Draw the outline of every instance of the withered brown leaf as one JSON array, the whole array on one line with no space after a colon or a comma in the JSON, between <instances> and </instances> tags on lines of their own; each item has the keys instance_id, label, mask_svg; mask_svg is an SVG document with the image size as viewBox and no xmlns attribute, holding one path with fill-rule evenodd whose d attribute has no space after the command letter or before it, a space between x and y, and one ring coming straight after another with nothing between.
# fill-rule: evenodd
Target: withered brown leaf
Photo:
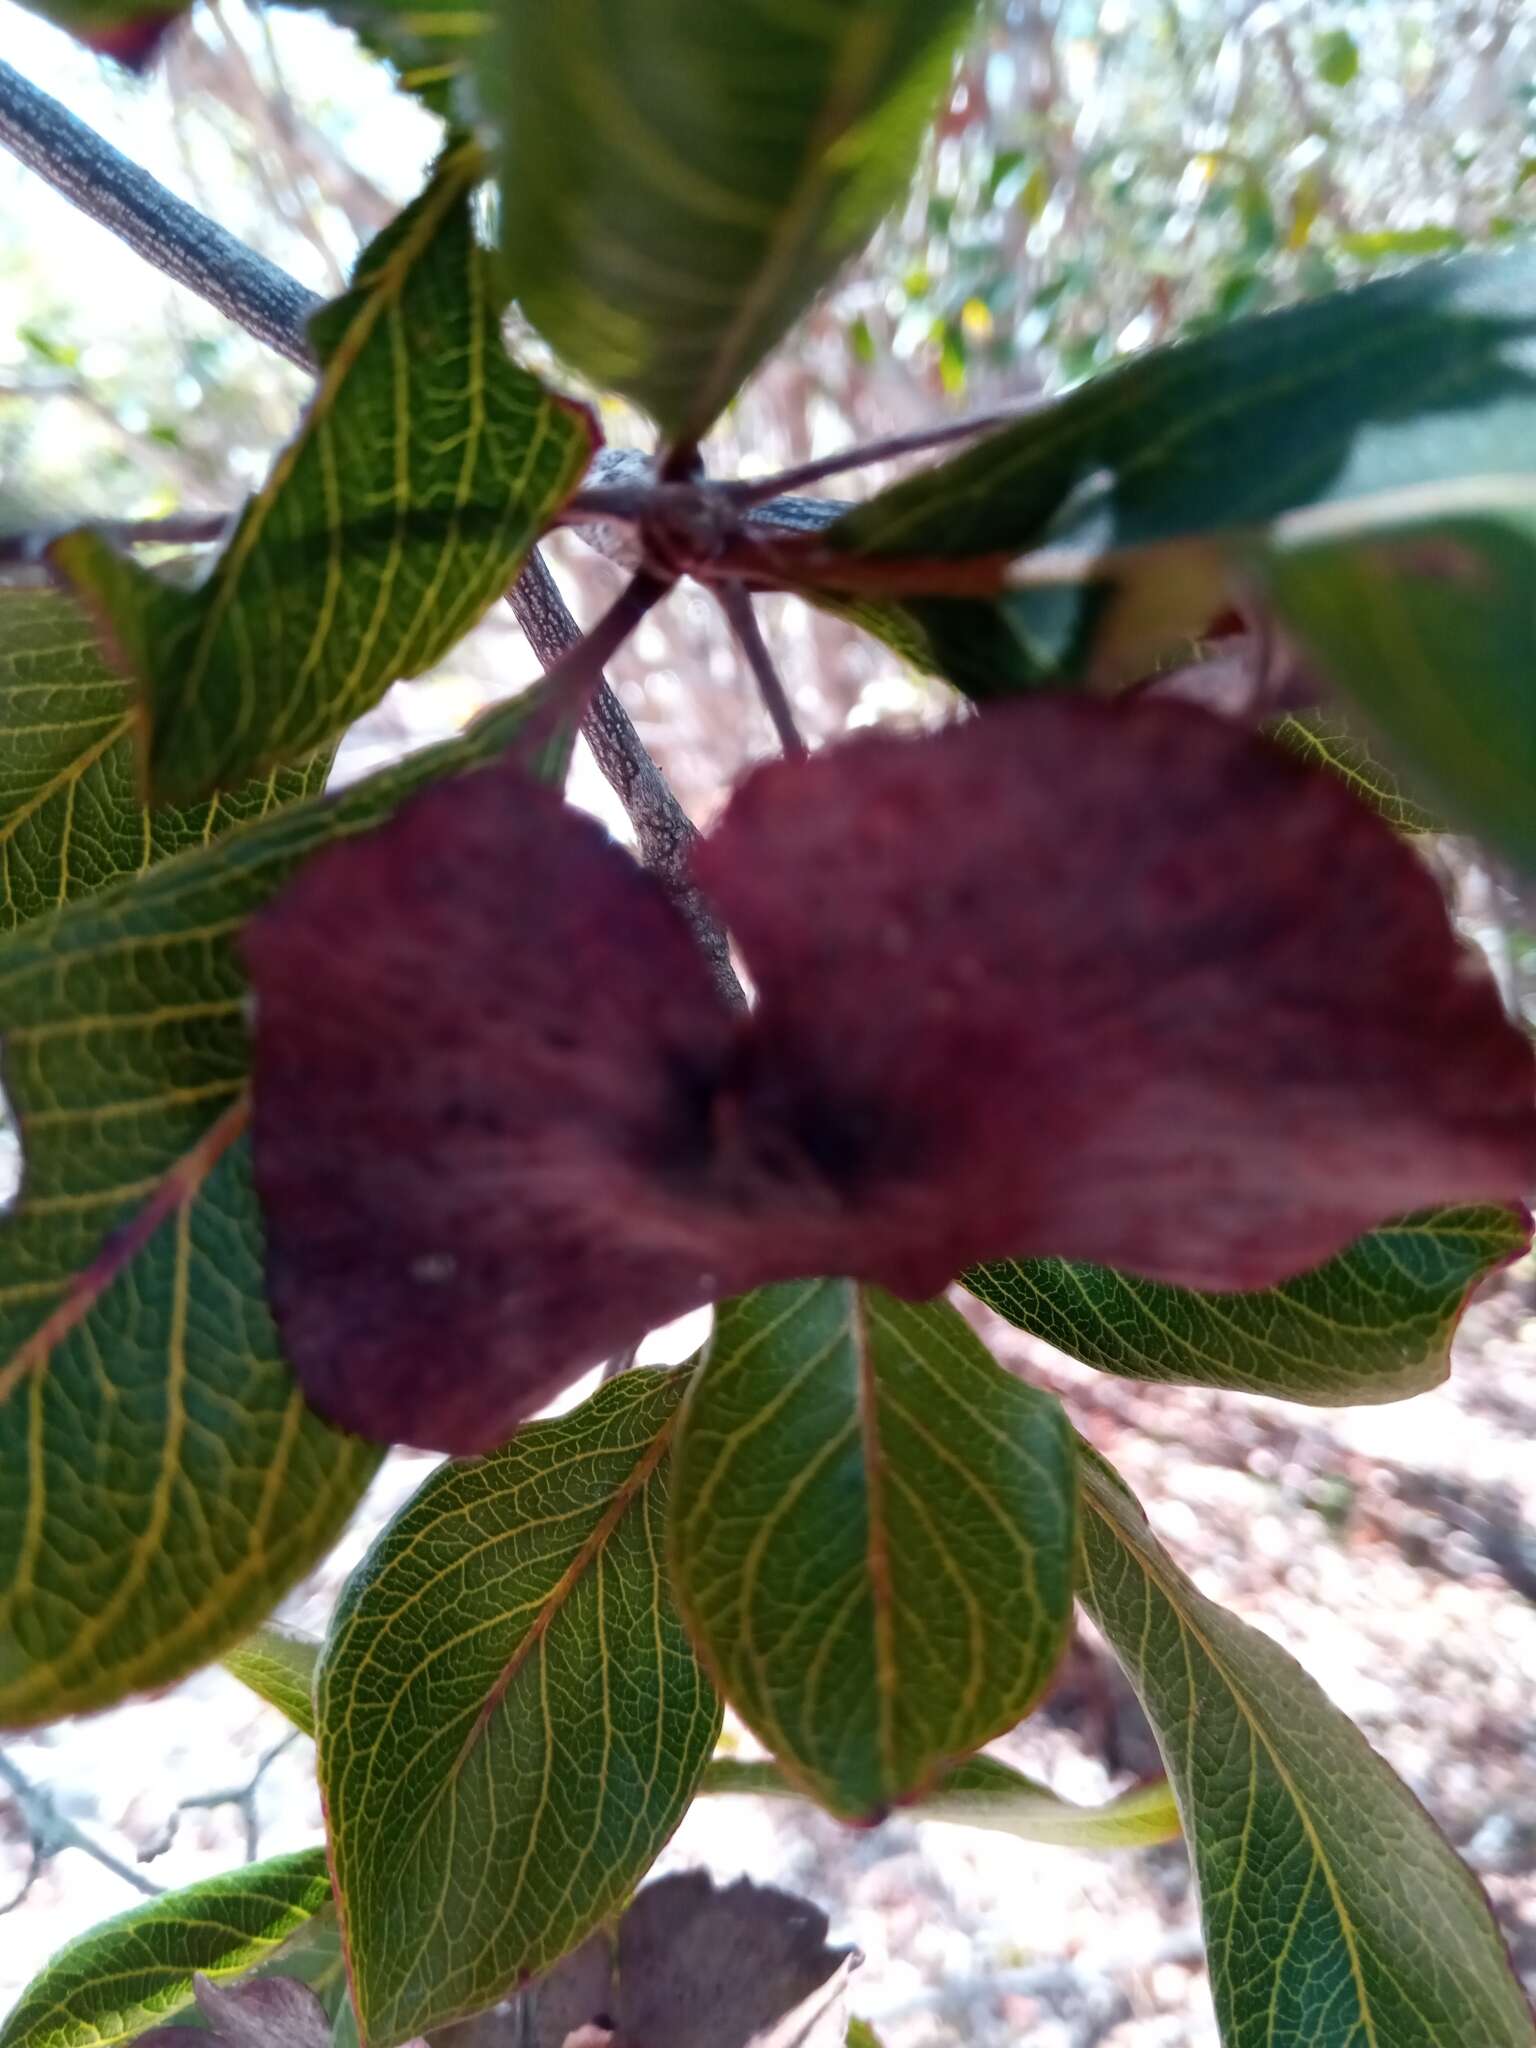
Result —
<instances>
[{"instance_id":1,"label":"withered brown leaf","mask_svg":"<svg viewBox=\"0 0 1536 2048\"><path fill-rule=\"evenodd\" d=\"M320 2000L307 1985L285 1976L251 1977L231 1985L221 1985L200 1974L193 1985L198 2013L207 2026L202 2032L189 2025L158 2027L138 2038L149 2048L185 2048L200 2042L219 2048L330 2048L331 2026Z\"/></svg>"},{"instance_id":2,"label":"withered brown leaf","mask_svg":"<svg viewBox=\"0 0 1536 2048\"><path fill-rule=\"evenodd\" d=\"M1536 1066L1484 969L1456 936L1425 866L1331 776L1190 705L1040 697L923 738L872 734L751 775L695 858L698 880L734 935L759 995L750 1016L731 1014L662 890L589 821L505 763L420 794L385 827L322 852L248 929L246 953L257 995L253 1125L274 1309L301 1381L323 1414L368 1435L468 1452L489 1448L579 1373L684 1310L779 1279L842 1273L923 1297L978 1261L1057 1254L1209 1291L1269 1286L1321 1261L1382 1220L1441 1202L1520 1199L1536 1175Z\"/></svg>"},{"instance_id":3,"label":"withered brown leaf","mask_svg":"<svg viewBox=\"0 0 1536 2048\"><path fill-rule=\"evenodd\" d=\"M847 1986L858 1952L827 1945L828 1917L808 1900L743 1878L720 1888L702 1868L671 1873L642 1887L613 1929L601 1929L499 2011L438 2035L439 2048L508 2048L515 2042L538 2048L647 2048L842 2048L847 2034Z\"/></svg>"}]
</instances>

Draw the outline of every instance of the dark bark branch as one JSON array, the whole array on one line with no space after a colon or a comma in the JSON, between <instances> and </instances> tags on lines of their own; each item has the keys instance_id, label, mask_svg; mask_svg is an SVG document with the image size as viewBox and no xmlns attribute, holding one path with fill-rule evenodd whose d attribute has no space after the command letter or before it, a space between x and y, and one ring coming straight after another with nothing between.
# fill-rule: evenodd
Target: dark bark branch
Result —
<instances>
[{"instance_id":1,"label":"dark bark branch","mask_svg":"<svg viewBox=\"0 0 1536 2048\"><path fill-rule=\"evenodd\" d=\"M109 229L158 269L199 295L244 329L302 367L313 368L305 324L322 301L286 273L180 199L0 59L0 143L90 217Z\"/></svg>"}]
</instances>

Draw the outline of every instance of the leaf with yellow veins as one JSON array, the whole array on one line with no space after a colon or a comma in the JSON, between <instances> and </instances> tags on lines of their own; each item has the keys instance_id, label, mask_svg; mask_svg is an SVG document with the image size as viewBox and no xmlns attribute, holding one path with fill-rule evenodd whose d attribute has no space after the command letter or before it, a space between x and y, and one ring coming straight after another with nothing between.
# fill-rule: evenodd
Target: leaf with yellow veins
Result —
<instances>
[{"instance_id":1,"label":"leaf with yellow veins","mask_svg":"<svg viewBox=\"0 0 1536 2048\"><path fill-rule=\"evenodd\" d=\"M1199 1593L1162 1548L1123 1481L1084 1447L1081 1600L1126 1668L1162 1746L1197 1874L1213 1993L1225 2048L1267 2048L1279 2042L1338 2048L1534 2048L1536 2027L1485 1897L1412 1794L1282 1648Z\"/></svg>"},{"instance_id":2,"label":"leaf with yellow veins","mask_svg":"<svg viewBox=\"0 0 1536 2048\"><path fill-rule=\"evenodd\" d=\"M487 258L474 238L470 199L484 168L475 146L451 147L424 193L363 252L349 293L316 313L309 330L322 373L303 422L201 585L189 590L127 559L87 529L55 542L52 559L93 607L143 689L149 784L157 799L181 801L239 782L259 768L306 754L369 709L393 681L431 668L512 582L528 549L585 470L596 431L586 411L554 396L506 354Z\"/></svg>"},{"instance_id":3,"label":"leaf with yellow veins","mask_svg":"<svg viewBox=\"0 0 1536 2048\"><path fill-rule=\"evenodd\" d=\"M132 684L111 666L90 620L72 598L56 590L0 589L0 933L189 848L208 845L223 831L321 789L332 751L326 747L294 767L280 768L195 806L149 809L142 802L135 757L136 709Z\"/></svg>"},{"instance_id":4,"label":"leaf with yellow veins","mask_svg":"<svg viewBox=\"0 0 1536 2048\"><path fill-rule=\"evenodd\" d=\"M30 924L0 944L0 1014L7 1094L20 1125L26 1168L20 1197L0 1227L0 1726L38 1723L176 1680L249 1630L329 1545L374 1470L379 1452L326 1426L302 1401L265 1305L263 1232L250 1179L246 1124L246 983L237 948L243 923L320 843L376 824L425 783L494 756L519 733L528 700L518 700L461 740L414 757L332 799L295 805Z\"/></svg>"},{"instance_id":5,"label":"leaf with yellow veins","mask_svg":"<svg viewBox=\"0 0 1536 2048\"><path fill-rule=\"evenodd\" d=\"M317 1696L320 1771L359 2024L371 2048L385 2048L493 2003L525 1976L550 1966L621 1905L680 1819L715 1744L721 1712L673 1605L662 1553L671 1446L687 1374L635 1371L614 1380L577 1411L529 1425L489 1459L439 1468L382 1534L343 1597L320 1668Z\"/></svg>"}]
</instances>

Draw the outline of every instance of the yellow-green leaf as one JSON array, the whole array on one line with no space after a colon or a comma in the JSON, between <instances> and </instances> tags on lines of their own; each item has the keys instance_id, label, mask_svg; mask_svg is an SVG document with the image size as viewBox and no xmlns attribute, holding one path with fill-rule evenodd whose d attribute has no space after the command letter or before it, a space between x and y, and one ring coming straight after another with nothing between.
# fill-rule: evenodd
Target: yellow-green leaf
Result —
<instances>
[{"instance_id":1,"label":"yellow-green leaf","mask_svg":"<svg viewBox=\"0 0 1536 2048\"><path fill-rule=\"evenodd\" d=\"M282 1625L269 1623L254 1631L225 1655L222 1662L229 1672L288 1719L302 1733L313 1736L315 1729L313 1695L320 1644L313 1638Z\"/></svg>"},{"instance_id":2,"label":"yellow-green leaf","mask_svg":"<svg viewBox=\"0 0 1536 2048\"><path fill-rule=\"evenodd\" d=\"M0 589L0 933L186 848L207 845L222 831L321 788L330 756L324 749L300 766L282 769L193 807L149 810L141 803L134 740L134 688L108 662L92 625L76 603L56 590Z\"/></svg>"},{"instance_id":3,"label":"yellow-green leaf","mask_svg":"<svg viewBox=\"0 0 1536 2048\"><path fill-rule=\"evenodd\" d=\"M1278 719L1269 729L1273 738L1298 757L1329 769L1349 786L1359 798L1397 830L1413 835L1444 830L1443 820L1404 789L1399 778L1378 757L1368 742L1336 710L1315 710Z\"/></svg>"},{"instance_id":4,"label":"yellow-green leaf","mask_svg":"<svg viewBox=\"0 0 1536 2048\"><path fill-rule=\"evenodd\" d=\"M675 440L697 439L727 405L748 372L867 238L904 189L975 0L560 0L560 4L501 6L484 42L469 52L481 100L500 128L501 234L508 287L550 342L593 382L636 398Z\"/></svg>"},{"instance_id":5,"label":"yellow-green leaf","mask_svg":"<svg viewBox=\"0 0 1536 2048\"><path fill-rule=\"evenodd\" d=\"M303 422L201 585L189 590L123 557L88 529L55 543L53 558L97 610L126 663L142 681L150 788L160 798L178 801L239 782L260 766L304 755L371 707L394 679L419 673L440 659L508 585L543 525L582 475L594 432L586 412L554 397L505 353L486 257L474 240L470 197L483 165L471 144L448 152L425 193L363 252L350 293L317 312L309 329L322 373Z\"/></svg>"},{"instance_id":6,"label":"yellow-green leaf","mask_svg":"<svg viewBox=\"0 0 1536 2048\"><path fill-rule=\"evenodd\" d=\"M1414 1797L1286 1651L1200 1594L1159 1545L1138 1506L1109 1467L1086 1452L1083 1461L1083 1602L1125 1666L1162 1746L1196 1868L1213 1993L1225 2048L1275 2048L1280 2042L1331 2048L1533 2048L1536 2028L1486 1899Z\"/></svg>"},{"instance_id":7,"label":"yellow-green leaf","mask_svg":"<svg viewBox=\"0 0 1536 2048\"><path fill-rule=\"evenodd\" d=\"M1052 1259L1006 1262L972 1270L964 1280L969 1290L1011 1323L1090 1365L1132 1379L1257 1393L1325 1406L1377 1403L1406 1398L1440 1383L1449 1369L1450 1343L1471 1289L1491 1272L1519 1256L1530 1240L1529 1220L1517 1211L1495 1206L1426 1212L1371 1232L1333 1260L1276 1288L1243 1294L1200 1294L1097 1266Z\"/></svg>"},{"instance_id":8,"label":"yellow-green leaf","mask_svg":"<svg viewBox=\"0 0 1536 2048\"><path fill-rule=\"evenodd\" d=\"M199 1972L219 1981L238 1976L279 1955L330 1906L330 1884L323 1850L316 1849L271 1859L159 1897L104 1922L59 1950L25 1989L0 2031L0 2048L106 2048L187 2013L193 2002L193 1977Z\"/></svg>"},{"instance_id":9,"label":"yellow-green leaf","mask_svg":"<svg viewBox=\"0 0 1536 2048\"><path fill-rule=\"evenodd\" d=\"M245 1634L328 1546L378 1462L378 1450L327 1428L301 1401L265 1304L261 1228L244 1132L247 1052L239 930L315 846L385 819L414 788L495 754L518 733L529 699L501 708L464 739L424 753L331 799L300 803L32 923L0 944L0 1021L7 1093L21 1128L26 1170L21 1198L0 1224L0 1726L44 1721L175 1680Z\"/></svg>"},{"instance_id":10,"label":"yellow-green leaf","mask_svg":"<svg viewBox=\"0 0 1536 2048\"><path fill-rule=\"evenodd\" d=\"M829 1280L770 1287L723 1306L688 1402L679 1443L671 1542L674 1581L691 1630L728 1700L803 1790L838 1815L867 1820L923 1791L944 1764L1015 1724L1040 1693L1064 1646L1071 1618L1075 1508L1072 1434L1057 1403L1004 1372L947 1303L911 1306L849 1281Z\"/></svg>"},{"instance_id":11,"label":"yellow-green leaf","mask_svg":"<svg viewBox=\"0 0 1536 2048\"><path fill-rule=\"evenodd\" d=\"M577 1411L523 1428L503 1451L473 1464L440 1467L383 1533L344 1594L321 1664L317 1695L320 1770L358 2017L369 2048L384 2048L484 2007L569 1950L626 1898L683 1814L719 1733L720 1709L672 1605L662 1560L669 1455L686 1374L635 1371L613 1380Z\"/></svg>"},{"instance_id":12,"label":"yellow-green leaf","mask_svg":"<svg viewBox=\"0 0 1536 2048\"><path fill-rule=\"evenodd\" d=\"M943 1773L923 1796L902 1806L907 1817L979 1827L1038 1843L1082 1849L1140 1848L1178 1837L1179 1815L1166 1781L1133 1788L1095 1808L1076 1805L996 1758L974 1755ZM749 1794L762 1797L799 1799L805 1797L774 1763L716 1757L708 1767L699 1791L707 1795Z\"/></svg>"}]
</instances>

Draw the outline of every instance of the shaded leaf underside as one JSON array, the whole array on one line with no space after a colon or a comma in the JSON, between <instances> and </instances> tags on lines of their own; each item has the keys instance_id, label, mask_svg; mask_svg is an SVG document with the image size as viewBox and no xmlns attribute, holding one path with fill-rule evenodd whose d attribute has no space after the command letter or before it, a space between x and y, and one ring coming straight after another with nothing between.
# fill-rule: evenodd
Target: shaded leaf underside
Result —
<instances>
[{"instance_id":1,"label":"shaded leaf underside","mask_svg":"<svg viewBox=\"0 0 1536 2048\"><path fill-rule=\"evenodd\" d=\"M505 354L487 258L474 239L469 200L484 167L475 147L463 143L447 153L429 186L363 253L351 292L316 313L310 329L322 374L303 422L198 588L188 590L123 557L88 529L55 543L52 557L99 612L123 658L144 683L151 788L168 801L196 796L335 737L400 677L418 674L441 658L509 585L525 552L586 467L594 431L586 413L551 395Z\"/></svg>"},{"instance_id":2,"label":"shaded leaf underside","mask_svg":"<svg viewBox=\"0 0 1536 2048\"><path fill-rule=\"evenodd\" d=\"M149 809L140 802L134 688L108 663L93 626L77 604L59 591L0 590L0 933L182 851L209 844L224 830L321 790L329 762L329 750L192 807Z\"/></svg>"},{"instance_id":3,"label":"shaded leaf underside","mask_svg":"<svg viewBox=\"0 0 1536 2048\"><path fill-rule=\"evenodd\" d=\"M590 380L638 399L673 439L697 439L734 395L745 376L902 194L973 0L774 0L726 6L710 0L562 0L561 6L506 7L475 57L479 94L501 128L501 230L508 286L549 341Z\"/></svg>"},{"instance_id":4,"label":"shaded leaf underside","mask_svg":"<svg viewBox=\"0 0 1536 2048\"><path fill-rule=\"evenodd\" d=\"M687 1375L638 1371L613 1381L576 1412L532 1425L489 1460L439 1470L386 1530L345 1594L319 1671L320 1767L357 2009L366 2039L381 2048L488 2004L574 1946L637 1882L685 1810L719 1732L720 1709L672 1607L662 1559L668 1452Z\"/></svg>"},{"instance_id":5,"label":"shaded leaf underside","mask_svg":"<svg viewBox=\"0 0 1536 2048\"><path fill-rule=\"evenodd\" d=\"M1164 1286L1100 1267L1049 1260L1006 1262L967 1273L968 1289L1013 1324L1085 1363L1134 1379L1251 1392L1326 1406L1399 1400L1439 1384L1448 1370L1450 1341L1472 1286L1525 1250L1530 1223L1522 1211L1490 1207L1430 1212L1372 1232L1332 1261L1279 1287L1248 1294L1204 1295Z\"/></svg>"},{"instance_id":6,"label":"shaded leaf underside","mask_svg":"<svg viewBox=\"0 0 1536 2048\"><path fill-rule=\"evenodd\" d=\"M0 1725L43 1721L170 1680L201 1663L258 1620L332 1539L378 1462L374 1447L339 1437L306 1407L283 1358L265 1304L262 1232L250 1183L245 1124L245 982L235 948L243 921L319 843L379 820L413 787L498 749L517 731L524 709L514 704L484 723L473 737L416 757L332 800L300 804L27 927L0 948L0 1005L8 1095L21 1129L27 1167L21 1196L0 1229Z\"/></svg>"},{"instance_id":7,"label":"shaded leaf underside","mask_svg":"<svg viewBox=\"0 0 1536 2048\"><path fill-rule=\"evenodd\" d=\"M1413 1796L1282 1649L1199 1594L1157 1543L1141 1512L1115 1476L1091 1456L1085 1460L1082 1600L1127 1669L1162 1745L1198 1876L1212 1985L1225 2048L1449 2048L1532 2048L1536 2028L1484 1896Z\"/></svg>"},{"instance_id":8,"label":"shaded leaf underside","mask_svg":"<svg viewBox=\"0 0 1536 2048\"><path fill-rule=\"evenodd\" d=\"M846 1281L773 1287L723 1307L687 1406L678 1452L672 1547L673 1574L689 1624L727 1699L803 1789L834 1813L866 1821L925 1789L942 1766L1017 1722L1044 1686L1065 1643L1071 1615L1075 1504L1070 1434L1057 1404L1004 1373L947 1305L908 1306Z\"/></svg>"},{"instance_id":9,"label":"shaded leaf underside","mask_svg":"<svg viewBox=\"0 0 1536 2048\"><path fill-rule=\"evenodd\" d=\"M184 1888L101 1923L59 1951L28 1986L0 2029L0 2048L107 2048L185 2013L192 2006L194 1973L202 1972L216 1979L235 1977L281 1954L329 1906L330 1886L323 1849L313 1849L273 1859Z\"/></svg>"}]
</instances>

